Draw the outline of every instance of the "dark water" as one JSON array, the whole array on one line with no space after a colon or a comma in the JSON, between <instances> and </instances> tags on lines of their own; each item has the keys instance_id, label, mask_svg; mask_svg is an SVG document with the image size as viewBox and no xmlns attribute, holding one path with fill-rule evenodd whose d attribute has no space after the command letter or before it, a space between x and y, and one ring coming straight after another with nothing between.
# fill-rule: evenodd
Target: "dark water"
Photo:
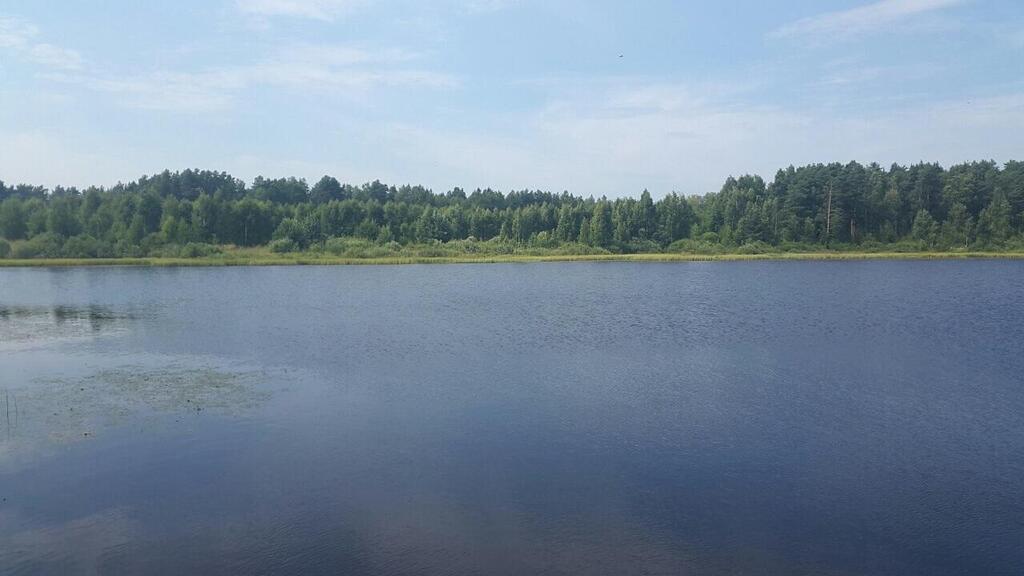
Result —
<instances>
[{"instance_id":1,"label":"dark water","mask_svg":"<svg viewBox=\"0 0 1024 576\"><path fill-rule=\"evenodd\" d=\"M305 268L0 270L0 574L518 574L1024 575L1024 262L964 262L573 264Z\"/></svg>"}]
</instances>

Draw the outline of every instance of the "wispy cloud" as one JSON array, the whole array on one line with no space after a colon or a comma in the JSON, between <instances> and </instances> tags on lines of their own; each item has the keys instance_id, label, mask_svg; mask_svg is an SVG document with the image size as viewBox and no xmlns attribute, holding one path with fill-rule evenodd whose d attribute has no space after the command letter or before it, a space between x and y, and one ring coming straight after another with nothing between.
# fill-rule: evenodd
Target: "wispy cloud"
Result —
<instances>
[{"instance_id":1,"label":"wispy cloud","mask_svg":"<svg viewBox=\"0 0 1024 576\"><path fill-rule=\"evenodd\" d=\"M348 13L366 3L369 0L235 0L236 7L243 13L262 17L279 16L303 18L330 21Z\"/></svg>"},{"instance_id":2,"label":"wispy cloud","mask_svg":"<svg viewBox=\"0 0 1024 576\"><path fill-rule=\"evenodd\" d=\"M962 4L966 0L882 0L847 10L825 13L801 19L773 30L770 35L776 38L826 38L847 37L876 32L906 22L912 18Z\"/></svg>"},{"instance_id":3,"label":"wispy cloud","mask_svg":"<svg viewBox=\"0 0 1024 576\"><path fill-rule=\"evenodd\" d=\"M19 18L0 16L0 50L7 50L19 57L51 69L61 71L80 70L84 64L84 59L77 51L43 42L36 42L41 31L33 24Z\"/></svg>"},{"instance_id":4,"label":"wispy cloud","mask_svg":"<svg viewBox=\"0 0 1024 576\"><path fill-rule=\"evenodd\" d=\"M39 31L37 27L30 23L20 19L11 17L7 17L0 15L0 48L22 48L28 45L31 39L38 35Z\"/></svg>"},{"instance_id":5,"label":"wispy cloud","mask_svg":"<svg viewBox=\"0 0 1024 576\"><path fill-rule=\"evenodd\" d=\"M86 80L90 85L99 90L119 95L123 104L135 108L147 110L183 112L210 112L228 109L236 93L245 87L246 79L236 71L227 70L196 73L180 73L158 72L142 76L115 78L101 78Z\"/></svg>"},{"instance_id":6,"label":"wispy cloud","mask_svg":"<svg viewBox=\"0 0 1024 576\"><path fill-rule=\"evenodd\" d=\"M32 46L28 51L28 55L31 60L36 63L51 68L70 71L82 69L84 64L83 57L77 51L45 43L40 43Z\"/></svg>"},{"instance_id":7,"label":"wispy cloud","mask_svg":"<svg viewBox=\"0 0 1024 576\"><path fill-rule=\"evenodd\" d=\"M272 17L286 17L310 19L331 22L374 4L379 4L382 0L235 0L235 7L244 14L261 19ZM438 3L457 11L472 14L494 12L509 8L520 0L446 0Z\"/></svg>"},{"instance_id":8,"label":"wispy cloud","mask_svg":"<svg viewBox=\"0 0 1024 576\"><path fill-rule=\"evenodd\" d=\"M364 96L379 87L415 87L439 89L457 86L456 80L449 75L408 65L419 57L412 53L396 49L373 51L342 45L301 44L283 48L273 55L256 63L196 72L159 72L127 78L97 79L91 82L96 88L123 96L125 104L140 109L187 112L213 112L228 109L244 91L263 86L293 88L312 93L327 91L349 98Z\"/></svg>"},{"instance_id":9,"label":"wispy cloud","mask_svg":"<svg viewBox=\"0 0 1024 576\"><path fill-rule=\"evenodd\" d=\"M378 87L414 87L438 89L455 87L458 83L452 76L416 65L419 55L413 52L392 48L373 50L338 44L294 44L281 47L265 58L252 62L211 69L178 71L156 70L141 74L112 74L86 68L84 59L77 51L37 40L41 31L32 23L16 18L0 17L0 50L12 53L22 60L40 66L37 77L66 84L74 84L119 96L124 105L138 109L192 113L221 111L227 109L247 90L264 86L295 88L308 92L336 91L345 98L364 97ZM265 0L269 4L291 5L290 1Z\"/></svg>"},{"instance_id":10,"label":"wispy cloud","mask_svg":"<svg viewBox=\"0 0 1024 576\"><path fill-rule=\"evenodd\" d=\"M466 0L464 3L464 8L467 12L474 13L494 12L506 9L516 4L519 0Z\"/></svg>"},{"instance_id":11,"label":"wispy cloud","mask_svg":"<svg viewBox=\"0 0 1024 576\"><path fill-rule=\"evenodd\" d=\"M917 81L938 75L946 69L942 65L930 63L917 63L911 66L907 65L880 65L867 62L859 58L843 58L824 63L820 77L816 82L811 82L809 86L820 87L847 88L858 85L877 85L882 82L893 83L905 83L909 81Z\"/></svg>"},{"instance_id":12,"label":"wispy cloud","mask_svg":"<svg viewBox=\"0 0 1024 576\"><path fill-rule=\"evenodd\" d=\"M533 186L588 194L618 196L649 187L654 194L667 192L702 193L716 190L727 175L753 172L768 176L786 165L851 160L886 163L937 160L947 164L980 157L1007 160L1017 156L1017 135L1024 127L1024 93L1012 93L987 98L955 99L926 105L916 102L876 111L847 113L833 108L758 104L737 97L704 95L699 86L673 85L651 86L625 81L619 86L564 97L541 110L507 119L499 129L483 131L460 130L445 123L389 126L385 132L389 153L411 172L405 178L420 178L440 188L453 185L514 187ZM438 167L450 180L437 181Z\"/></svg>"}]
</instances>

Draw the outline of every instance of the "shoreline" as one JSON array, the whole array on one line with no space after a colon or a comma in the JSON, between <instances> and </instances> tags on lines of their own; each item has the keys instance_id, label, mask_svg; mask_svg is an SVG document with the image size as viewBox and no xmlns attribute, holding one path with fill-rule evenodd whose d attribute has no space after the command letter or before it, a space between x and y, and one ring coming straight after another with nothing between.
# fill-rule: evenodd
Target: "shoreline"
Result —
<instances>
[{"instance_id":1,"label":"shoreline","mask_svg":"<svg viewBox=\"0 0 1024 576\"><path fill-rule=\"evenodd\" d=\"M1024 260L1024 252L825 252L783 253L758 254L672 254L660 253L581 255L500 255L478 256L407 257L397 256L367 258L296 254L292 255L228 255L191 258L76 258L0 260L0 268L49 268L103 266L130 267L215 267L238 266L319 266L364 265L455 264L532 263L557 262L705 262L776 261L941 260L994 259Z\"/></svg>"}]
</instances>

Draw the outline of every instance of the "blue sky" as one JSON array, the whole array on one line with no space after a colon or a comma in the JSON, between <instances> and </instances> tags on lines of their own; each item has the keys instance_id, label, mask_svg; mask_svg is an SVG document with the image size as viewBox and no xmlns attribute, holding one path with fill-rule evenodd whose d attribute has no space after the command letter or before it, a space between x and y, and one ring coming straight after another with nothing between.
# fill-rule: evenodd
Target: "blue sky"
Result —
<instances>
[{"instance_id":1,"label":"blue sky","mask_svg":"<svg viewBox=\"0 0 1024 576\"><path fill-rule=\"evenodd\" d=\"M729 174L758 173L770 178L780 166L831 161L896 162L1024 159L1024 5L1018 0L928 0L744 2L525 0L178 0L174 2L9 0L0 2L0 178L8 183L108 185L165 169L202 168L225 170L244 179L293 175L313 180L329 173L346 182L422 183L440 191L454 187L537 188L600 196L634 195L646 187L657 196L673 191L689 194L715 191Z\"/></svg>"}]
</instances>

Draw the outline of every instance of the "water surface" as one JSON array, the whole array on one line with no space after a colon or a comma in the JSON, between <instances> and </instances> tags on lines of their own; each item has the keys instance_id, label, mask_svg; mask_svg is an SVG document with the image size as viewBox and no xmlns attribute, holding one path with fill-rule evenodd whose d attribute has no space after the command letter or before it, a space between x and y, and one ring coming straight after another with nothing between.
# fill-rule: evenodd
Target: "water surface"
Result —
<instances>
[{"instance_id":1,"label":"water surface","mask_svg":"<svg viewBox=\"0 0 1024 576\"><path fill-rule=\"evenodd\" d=\"M0 574L266 573L322 574L675 574L940 575L1024 574L1024 263L1008 261L898 262L587 263L376 267L169 269L0 269Z\"/></svg>"}]
</instances>

